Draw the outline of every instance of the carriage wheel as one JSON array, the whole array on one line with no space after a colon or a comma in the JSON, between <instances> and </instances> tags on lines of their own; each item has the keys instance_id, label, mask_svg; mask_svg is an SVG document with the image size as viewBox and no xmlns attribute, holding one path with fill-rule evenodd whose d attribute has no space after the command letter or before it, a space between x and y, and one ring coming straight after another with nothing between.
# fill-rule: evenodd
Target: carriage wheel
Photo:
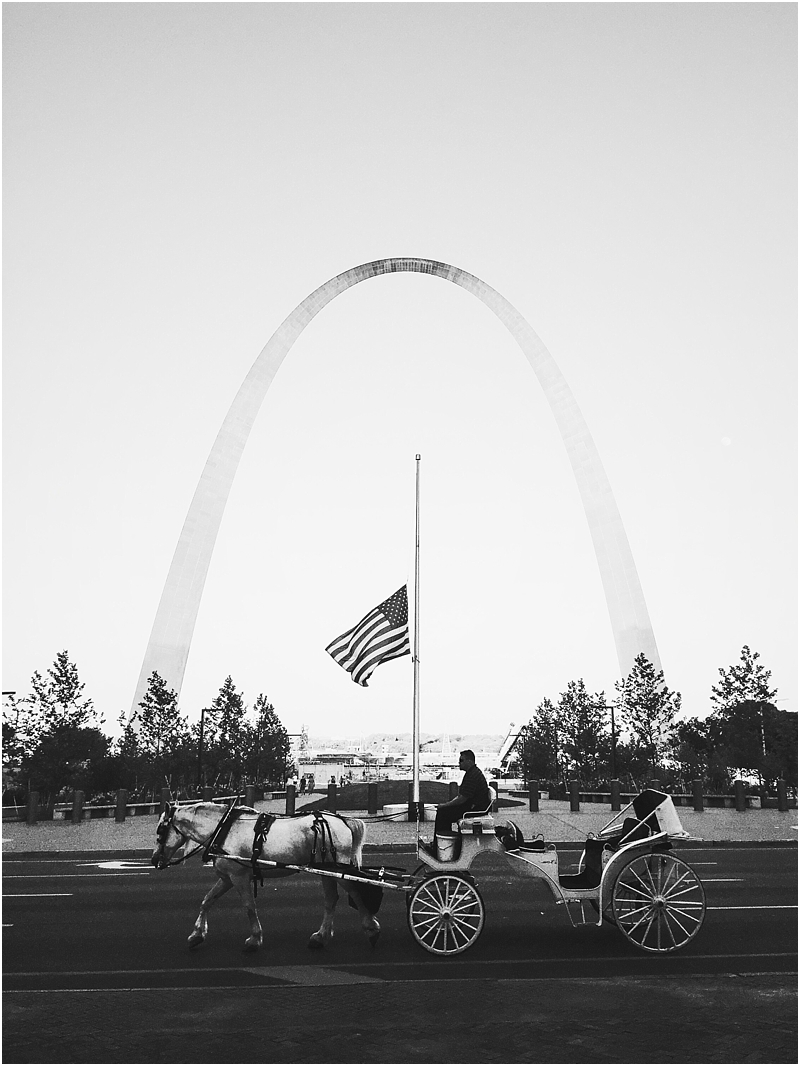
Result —
<instances>
[{"instance_id":1,"label":"carriage wheel","mask_svg":"<svg viewBox=\"0 0 800 1066\"><path fill-rule=\"evenodd\" d=\"M695 871L684 861L670 854L662 853L651 853L632 858L620 873L612 890L612 912L617 925L630 942L643 950L662 953L674 951L686 945L697 933L702 925L706 908L704 889Z\"/></svg>"},{"instance_id":2,"label":"carriage wheel","mask_svg":"<svg viewBox=\"0 0 800 1066\"><path fill-rule=\"evenodd\" d=\"M467 950L477 939L483 929L485 914L484 903L475 885L464 876L449 874L435 874L425 880L413 891L408 908L408 923L413 936L427 951L439 955L455 955Z\"/></svg>"}]
</instances>

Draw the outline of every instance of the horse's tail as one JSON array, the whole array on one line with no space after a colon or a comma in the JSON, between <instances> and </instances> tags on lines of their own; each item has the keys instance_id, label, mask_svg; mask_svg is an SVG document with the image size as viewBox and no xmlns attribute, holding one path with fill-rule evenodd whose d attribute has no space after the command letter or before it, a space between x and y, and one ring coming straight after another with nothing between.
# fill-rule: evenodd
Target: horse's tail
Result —
<instances>
[{"instance_id":1,"label":"horse's tail","mask_svg":"<svg viewBox=\"0 0 800 1066\"><path fill-rule=\"evenodd\" d=\"M366 828L364 821L360 819L347 817L342 819L350 830L352 835L352 844L351 861L353 865L360 868L362 864L362 847L364 840Z\"/></svg>"}]
</instances>

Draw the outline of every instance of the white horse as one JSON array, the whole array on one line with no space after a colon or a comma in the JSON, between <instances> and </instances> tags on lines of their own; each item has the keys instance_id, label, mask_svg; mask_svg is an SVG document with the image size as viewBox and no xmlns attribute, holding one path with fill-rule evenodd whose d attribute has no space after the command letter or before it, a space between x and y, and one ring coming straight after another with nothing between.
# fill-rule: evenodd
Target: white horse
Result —
<instances>
[{"instance_id":1,"label":"white horse","mask_svg":"<svg viewBox=\"0 0 800 1066\"><path fill-rule=\"evenodd\" d=\"M157 825L157 844L150 861L158 870L168 866L178 849L195 841L196 851L212 842L226 857L211 855L218 880L203 900L188 943L191 948L198 948L206 938L208 927L207 913L212 904L233 887L237 890L250 922L250 935L245 942L244 951L256 951L263 945L263 931L258 917L253 889L254 875L252 864L255 831L259 814L251 808L238 807L229 813L225 805L209 802L200 802L180 807L167 805ZM362 820L327 813L268 818L268 828L261 846L260 857L277 863L306 866L320 866L329 861L361 867L365 826ZM333 917L338 898L337 878L321 876L325 907L321 927L311 935L308 947L323 948L333 938ZM359 912L363 930L373 948L380 934L380 924L365 904L359 883L343 881L353 904ZM258 868L258 877L284 876L292 872L263 866Z\"/></svg>"}]
</instances>

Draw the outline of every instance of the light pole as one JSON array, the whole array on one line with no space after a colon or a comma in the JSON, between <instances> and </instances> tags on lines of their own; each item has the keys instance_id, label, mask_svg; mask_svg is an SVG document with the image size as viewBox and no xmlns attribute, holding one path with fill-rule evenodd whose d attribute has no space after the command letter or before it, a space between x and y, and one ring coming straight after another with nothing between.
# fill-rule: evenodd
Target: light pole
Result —
<instances>
[{"instance_id":1,"label":"light pole","mask_svg":"<svg viewBox=\"0 0 800 1066\"><path fill-rule=\"evenodd\" d=\"M613 701L610 705L602 704L597 704L598 708L610 711L611 739L610 770L610 779L615 780L617 776L616 759L616 742L615 709L616 705Z\"/></svg>"},{"instance_id":2,"label":"light pole","mask_svg":"<svg viewBox=\"0 0 800 1066\"><path fill-rule=\"evenodd\" d=\"M203 776L203 758L204 736L204 721L206 708L201 708L199 732L198 745L198 766L197 770L198 778L198 787L202 787L204 783Z\"/></svg>"}]
</instances>

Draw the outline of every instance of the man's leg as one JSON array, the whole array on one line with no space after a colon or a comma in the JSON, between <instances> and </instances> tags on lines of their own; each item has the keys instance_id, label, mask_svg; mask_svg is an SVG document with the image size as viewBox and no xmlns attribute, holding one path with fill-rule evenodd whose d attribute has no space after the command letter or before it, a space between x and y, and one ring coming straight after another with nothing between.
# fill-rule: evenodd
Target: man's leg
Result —
<instances>
[{"instance_id":1,"label":"man's leg","mask_svg":"<svg viewBox=\"0 0 800 1066\"><path fill-rule=\"evenodd\" d=\"M437 807L434 832L436 834L443 834L447 835L452 833L452 824L460 819L468 807L468 804L459 804L457 805Z\"/></svg>"}]
</instances>

